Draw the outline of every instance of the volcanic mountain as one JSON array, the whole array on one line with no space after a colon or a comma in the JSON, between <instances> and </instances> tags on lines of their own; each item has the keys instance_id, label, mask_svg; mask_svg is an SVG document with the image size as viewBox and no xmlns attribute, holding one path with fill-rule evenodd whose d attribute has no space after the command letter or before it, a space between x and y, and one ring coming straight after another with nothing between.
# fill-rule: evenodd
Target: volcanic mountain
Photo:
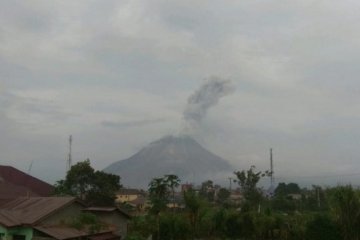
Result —
<instances>
[{"instance_id":1,"label":"volcanic mountain","mask_svg":"<svg viewBox=\"0 0 360 240\"><path fill-rule=\"evenodd\" d=\"M208 179L215 180L222 178L223 182L231 174L233 169L227 161L205 149L195 140L188 136L182 136L178 137L172 136L167 136L151 143L134 155L127 159L116 162L110 165L104 169L105 172L115 174L121 176L121 183L126 187L146 187L153 177L161 177L166 174L174 174L180 177L183 182L189 182L200 183Z\"/></svg>"}]
</instances>

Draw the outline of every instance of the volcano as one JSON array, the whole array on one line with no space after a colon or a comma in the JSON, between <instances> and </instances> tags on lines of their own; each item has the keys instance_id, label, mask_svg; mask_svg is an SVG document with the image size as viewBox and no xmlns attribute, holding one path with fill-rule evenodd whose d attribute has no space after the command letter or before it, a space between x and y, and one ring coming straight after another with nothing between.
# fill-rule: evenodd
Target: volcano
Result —
<instances>
[{"instance_id":1,"label":"volcano","mask_svg":"<svg viewBox=\"0 0 360 240\"><path fill-rule=\"evenodd\" d=\"M225 181L228 176L232 174L233 169L229 163L220 157L212 153L203 147L195 140L188 136L167 136L151 143L129 158L124 160L118 161L113 163L104 169L105 172L115 174L120 176L122 185L126 187L131 187L146 188L151 180L156 177L161 177L166 174L173 174L178 175L182 182L200 183L209 179L215 181L219 179Z\"/></svg>"}]
</instances>

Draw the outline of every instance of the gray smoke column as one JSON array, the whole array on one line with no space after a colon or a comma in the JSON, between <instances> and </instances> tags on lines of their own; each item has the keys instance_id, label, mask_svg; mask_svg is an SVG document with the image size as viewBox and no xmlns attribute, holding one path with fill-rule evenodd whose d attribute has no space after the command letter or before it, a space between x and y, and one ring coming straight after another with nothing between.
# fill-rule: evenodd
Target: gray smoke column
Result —
<instances>
[{"instance_id":1,"label":"gray smoke column","mask_svg":"<svg viewBox=\"0 0 360 240\"><path fill-rule=\"evenodd\" d=\"M219 101L219 99L233 92L235 88L233 84L230 80L217 77L213 76L208 79L205 83L188 98L187 105L184 111L183 116L185 123L184 129L185 133L189 133L199 126L202 120L206 115L209 108L216 105Z\"/></svg>"}]
</instances>

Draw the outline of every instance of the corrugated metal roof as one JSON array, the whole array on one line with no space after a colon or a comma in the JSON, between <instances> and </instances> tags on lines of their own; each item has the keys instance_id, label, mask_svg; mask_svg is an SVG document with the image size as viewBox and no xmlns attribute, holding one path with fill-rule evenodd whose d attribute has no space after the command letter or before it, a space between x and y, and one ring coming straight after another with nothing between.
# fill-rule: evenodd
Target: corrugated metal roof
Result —
<instances>
[{"instance_id":1,"label":"corrugated metal roof","mask_svg":"<svg viewBox=\"0 0 360 240\"><path fill-rule=\"evenodd\" d=\"M12 227L16 226L21 225L21 223L16 217L15 218L11 212L4 210L0 210L0 223L5 226L8 227Z\"/></svg>"},{"instance_id":2,"label":"corrugated metal roof","mask_svg":"<svg viewBox=\"0 0 360 240\"><path fill-rule=\"evenodd\" d=\"M13 219L17 219L22 224L28 225L32 225L52 213L62 208L75 201L75 197L32 197L28 198L19 198L4 204L1 208L3 211L7 211L11 215Z\"/></svg>"},{"instance_id":3,"label":"corrugated metal roof","mask_svg":"<svg viewBox=\"0 0 360 240\"><path fill-rule=\"evenodd\" d=\"M59 240L74 238L82 237L90 235L87 232L73 228L69 227L61 227L41 226L36 226L35 229L48 235L56 239L61 239Z\"/></svg>"},{"instance_id":4,"label":"corrugated metal roof","mask_svg":"<svg viewBox=\"0 0 360 240\"><path fill-rule=\"evenodd\" d=\"M91 240L111 240L120 239L121 237L110 232L106 233L104 233L91 236L87 237Z\"/></svg>"},{"instance_id":5,"label":"corrugated metal roof","mask_svg":"<svg viewBox=\"0 0 360 240\"><path fill-rule=\"evenodd\" d=\"M14 199L20 197L29 197L27 196L36 197L40 196L32 191L31 190L31 189L8 182L0 182L0 199Z\"/></svg>"},{"instance_id":6,"label":"corrugated metal roof","mask_svg":"<svg viewBox=\"0 0 360 240\"><path fill-rule=\"evenodd\" d=\"M115 207L89 207L82 210L85 211L98 211L105 212L109 212L117 210L117 208Z\"/></svg>"},{"instance_id":7,"label":"corrugated metal roof","mask_svg":"<svg viewBox=\"0 0 360 240\"><path fill-rule=\"evenodd\" d=\"M115 211L123 215L127 218L131 218L131 215L129 213L122 209L115 207L88 207L90 208L86 208L81 211L99 212L111 212Z\"/></svg>"},{"instance_id":8,"label":"corrugated metal roof","mask_svg":"<svg viewBox=\"0 0 360 240\"><path fill-rule=\"evenodd\" d=\"M37 194L39 196L50 196L55 188L53 186L43 181L23 172L13 167L0 165L0 176L1 182L6 182L11 183L15 185L21 186L26 188ZM22 196L24 195L19 195Z\"/></svg>"},{"instance_id":9,"label":"corrugated metal roof","mask_svg":"<svg viewBox=\"0 0 360 240\"><path fill-rule=\"evenodd\" d=\"M14 200L14 198L0 198L0 210L2 206Z\"/></svg>"},{"instance_id":10,"label":"corrugated metal roof","mask_svg":"<svg viewBox=\"0 0 360 240\"><path fill-rule=\"evenodd\" d=\"M85 230L79 230L74 228L63 226L36 226L35 229L48 235L56 239L62 240L69 239L84 237L95 240L102 240L119 239L119 236L115 235L110 231L104 231L94 234L95 233L90 233Z\"/></svg>"}]
</instances>

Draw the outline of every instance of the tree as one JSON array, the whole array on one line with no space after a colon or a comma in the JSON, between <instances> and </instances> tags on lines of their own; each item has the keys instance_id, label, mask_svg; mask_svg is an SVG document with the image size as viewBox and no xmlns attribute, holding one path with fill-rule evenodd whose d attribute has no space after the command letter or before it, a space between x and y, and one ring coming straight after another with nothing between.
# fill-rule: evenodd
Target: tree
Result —
<instances>
[{"instance_id":1,"label":"tree","mask_svg":"<svg viewBox=\"0 0 360 240\"><path fill-rule=\"evenodd\" d=\"M92 234L97 233L104 229L106 229L106 226L99 220L97 216L91 213L88 213L84 212L86 213L81 213L81 214L74 218L70 224L70 226L75 228L79 230L83 230L87 231Z\"/></svg>"},{"instance_id":2,"label":"tree","mask_svg":"<svg viewBox=\"0 0 360 240\"><path fill-rule=\"evenodd\" d=\"M167 212L168 213L163 213L160 218L160 238L166 240L176 240L189 239L190 231L191 227L189 221L185 218L183 214L174 214Z\"/></svg>"},{"instance_id":3,"label":"tree","mask_svg":"<svg viewBox=\"0 0 360 240\"><path fill-rule=\"evenodd\" d=\"M300 187L295 183L288 183L290 184L283 183L279 183L275 190L275 195L279 196L280 195L285 196L289 194L299 194L301 191Z\"/></svg>"},{"instance_id":4,"label":"tree","mask_svg":"<svg viewBox=\"0 0 360 240\"><path fill-rule=\"evenodd\" d=\"M335 219L339 225L342 231L343 239L346 240L355 240L359 239L360 235L359 224L360 226L360 206L359 197L352 187L353 186L347 185L349 186L341 186L333 189L332 196L332 207L335 215Z\"/></svg>"},{"instance_id":5,"label":"tree","mask_svg":"<svg viewBox=\"0 0 360 240\"><path fill-rule=\"evenodd\" d=\"M169 193L168 184L165 177L161 178L155 178L150 181L148 192L149 190L149 195L152 206L151 205L150 213L156 215L157 230L155 234L156 234L156 238L154 238L160 240L160 212L165 209L168 202Z\"/></svg>"},{"instance_id":6,"label":"tree","mask_svg":"<svg viewBox=\"0 0 360 240\"><path fill-rule=\"evenodd\" d=\"M290 184L283 183L279 183L275 190L275 192L274 196L271 200L271 204L274 209L277 210L283 211L290 212L297 210L299 210L300 204L301 203L299 199L294 198L289 194L300 194L301 190L297 183L288 183Z\"/></svg>"},{"instance_id":7,"label":"tree","mask_svg":"<svg viewBox=\"0 0 360 240\"><path fill-rule=\"evenodd\" d=\"M87 199L86 198L87 193L88 193L92 186L93 181L94 169L91 167L89 158L87 160L80 162L79 162L72 166L70 170L68 171L64 182L64 186L68 191L71 195L78 197L83 200Z\"/></svg>"},{"instance_id":8,"label":"tree","mask_svg":"<svg viewBox=\"0 0 360 240\"><path fill-rule=\"evenodd\" d=\"M225 188L220 188L217 195L217 200L219 203L223 203L229 199L231 193L230 192L230 191Z\"/></svg>"},{"instance_id":9,"label":"tree","mask_svg":"<svg viewBox=\"0 0 360 240\"><path fill-rule=\"evenodd\" d=\"M201 184L200 195L201 196L206 199L210 202L212 202L214 201L215 191L213 183L213 181L209 180L207 180Z\"/></svg>"},{"instance_id":10,"label":"tree","mask_svg":"<svg viewBox=\"0 0 360 240\"><path fill-rule=\"evenodd\" d=\"M165 178L153 178L149 184L149 190L148 188L150 200L152 204L151 210L150 211L156 215L166 208L166 204L168 203L169 191L167 183Z\"/></svg>"},{"instance_id":11,"label":"tree","mask_svg":"<svg viewBox=\"0 0 360 240\"><path fill-rule=\"evenodd\" d=\"M180 182L180 180L178 176L171 174L167 175L165 175L165 181L167 185L171 190L172 194L172 202L174 208L175 206L174 207L175 202L175 188L179 186Z\"/></svg>"},{"instance_id":12,"label":"tree","mask_svg":"<svg viewBox=\"0 0 360 240\"><path fill-rule=\"evenodd\" d=\"M201 208L202 204L201 198L199 198L194 190L190 189L190 190L184 192L184 200L186 209L189 211L190 222L192 227L193 227L193 238L196 236L197 232L197 226L200 208Z\"/></svg>"},{"instance_id":13,"label":"tree","mask_svg":"<svg viewBox=\"0 0 360 240\"><path fill-rule=\"evenodd\" d=\"M259 172L255 172L255 166L251 166L249 170L245 171L244 170L240 171L235 171L234 174L236 175L237 179L235 180L239 185L241 189L242 194L243 194L245 199L250 205L257 206L260 202L262 195L260 190L257 186L257 184L261 178L266 176L270 176L271 173L269 171L265 171L264 173L260 171Z\"/></svg>"},{"instance_id":14,"label":"tree","mask_svg":"<svg viewBox=\"0 0 360 240\"><path fill-rule=\"evenodd\" d=\"M116 197L116 193L119 189L120 187L119 180L120 182L120 177L116 175L112 174L108 174L102 171L96 171L93 176L93 182L92 187L89 191L88 193L87 200L90 205L104 206L108 206L113 205L114 201Z\"/></svg>"},{"instance_id":15,"label":"tree","mask_svg":"<svg viewBox=\"0 0 360 240\"><path fill-rule=\"evenodd\" d=\"M338 226L334 223L330 217L326 215L316 215L314 219L308 222L306 226L305 237L306 240L339 240L342 238L341 237Z\"/></svg>"},{"instance_id":16,"label":"tree","mask_svg":"<svg viewBox=\"0 0 360 240\"><path fill-rule=\"evenodd\" d=\"M55 195L69 195L77 197L88 203L90 205L105 206L109 206L114 204L115 196L116 192L121 188L120 181L120 177L116 175L106 173L102 171L96 171L91 167L89 159L77 163L71 167L71 168L67 173L65 180L58 181L55 185Z\"/></svg>"}]
</instances>

